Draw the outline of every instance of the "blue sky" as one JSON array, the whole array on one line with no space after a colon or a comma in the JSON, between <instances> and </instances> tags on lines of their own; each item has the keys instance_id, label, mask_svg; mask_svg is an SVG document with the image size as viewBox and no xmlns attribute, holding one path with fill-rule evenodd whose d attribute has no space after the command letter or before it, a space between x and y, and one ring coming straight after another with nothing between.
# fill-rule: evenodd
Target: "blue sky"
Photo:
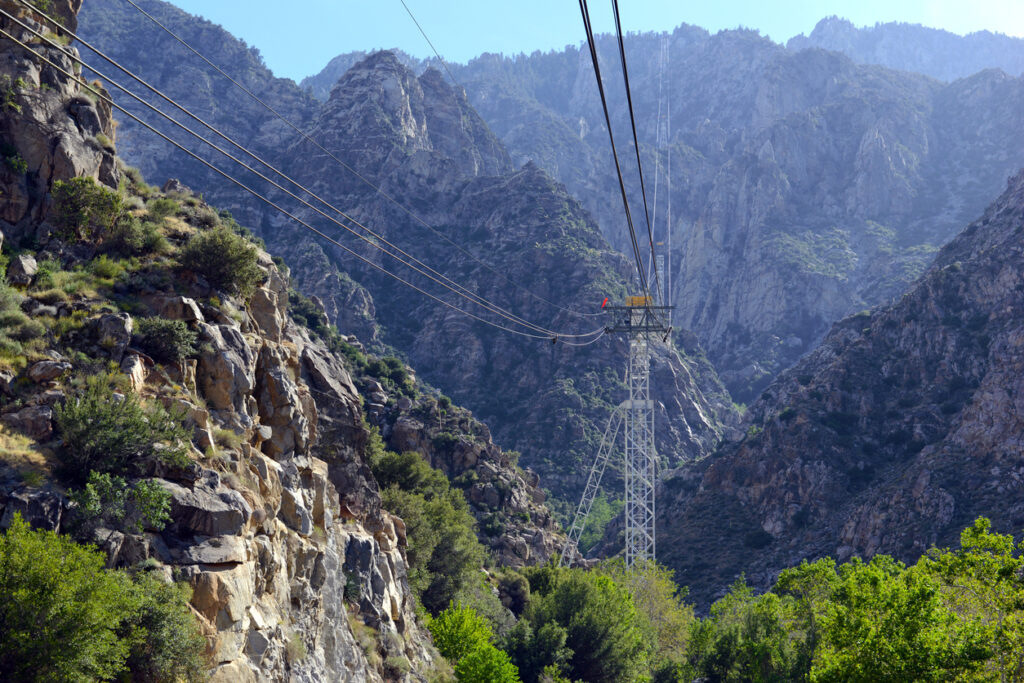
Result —
<instances>
[{"instance_id":1,"label":"blue sky","mask_svg":"<svg viewBox=\"0 0 1024 683\"><path fill-rule=\"evenodd\" d=\"M422 58L431 51L398 0L301 0L282 9L281 0L169 0L186 11L206 17L258 48L275 75L299 79L317 72L333 57L343 52L397 47ZM1024 37L1024 0L703 0L625 0L619 4L625 29L633 31L668 30L685 21L714 31L742 26L758 29L780 43L799 33L809 33L821 17L836 14L863 26L892 20L919 23L963 34L986 29ZM461 63L483 52L518 53L561 48L584 39L576 0L405 0L443 57ZM595 1L590 6L596 32L612 30L610 2Z\"/></svg>"}]
</instances>

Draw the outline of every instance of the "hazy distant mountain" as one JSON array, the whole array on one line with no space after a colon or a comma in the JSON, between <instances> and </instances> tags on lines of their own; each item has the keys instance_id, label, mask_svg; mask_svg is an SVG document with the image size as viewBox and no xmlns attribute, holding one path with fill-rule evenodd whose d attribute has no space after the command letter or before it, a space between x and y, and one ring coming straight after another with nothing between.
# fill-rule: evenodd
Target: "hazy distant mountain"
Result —
<instances>
[{"instance_id":1,"label":"hazy distant mountain","mask_svg":"<svg viewBox=\"0 0 1024 683\"><path fill-rule=\"evenodd\" d=\"M996 68L1015 76L1024 73L1024 39L984 31L961 35L916 24L890 22L877 24L871 27L856 27L848 20L833 16L820 20L809 36L799 35L788 40L787 47L792 50L819 48L841 52L860 63L873 64L924 74L943 81L951 81L969 76L985 69Z\"/></svg>"}]
</instances>

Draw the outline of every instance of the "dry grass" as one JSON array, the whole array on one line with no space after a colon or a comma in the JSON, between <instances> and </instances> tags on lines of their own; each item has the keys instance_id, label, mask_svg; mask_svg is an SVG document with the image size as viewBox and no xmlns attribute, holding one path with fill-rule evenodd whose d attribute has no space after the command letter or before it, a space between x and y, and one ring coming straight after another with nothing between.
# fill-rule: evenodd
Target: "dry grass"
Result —
<instances>
[{"instance_id":1,"label":"dry grass","mask_svg":"<svg viewBox=\"0 0 1024 683\"><path fill-rule=\"evenodd\" d=\"M382 665L383 661L379 651L377 638L379 634L376 630L365 624L359 615L348 612L348 619L350 628L357 643L363 651L370 666L375 669L379 669Z\"/></svg>"},{"instance_id":2,"label":"dry grass","mask_svg":"<svg viewBox=\"0 0 1024 683\"><path fill-rule=\"evenodd\" d=\"M10 431L5 425L0 425L0 460L14 468L20 473L24 481L32 485L39 485L52 475L55 455L48 449L42 448L33 440L23 435Z\"/></svg>"},{"instance_id":3,"label":"dry grass","mask_svg":"<svg viewBox=\"0 0 1024 683\"><path fill-rule=\"evenodd\" d=\"M169 237L175 239L185 239L197 233L197 229L178 216L168 216L163 219L163 232Z\"/></svg>"}]
</instances>

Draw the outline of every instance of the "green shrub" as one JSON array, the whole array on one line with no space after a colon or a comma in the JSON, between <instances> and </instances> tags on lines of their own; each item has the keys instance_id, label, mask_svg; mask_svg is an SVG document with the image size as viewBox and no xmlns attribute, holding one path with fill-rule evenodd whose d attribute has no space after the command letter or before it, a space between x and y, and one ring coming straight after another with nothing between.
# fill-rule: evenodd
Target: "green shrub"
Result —
<instances>
[{"instance_id":1,"label":"green shrub","mask_svg":"<svg viewBox=\"0 0 1024 683\"><path fill-rule=\"evenodd\" d=\"M195 352L195 345L198 336L194 331L190 330L185 322L180 320L172 320L158 317L136 318L136 342L142 350L157 360L163 362L177 363Z\"/></svg>"},{"instance_id":2,"label":"green shrub","mask_svg":"<svg viewBox=\"0 0 1024 683\"><path fill-rule=\"evenodd\" d=\"M111 279L115 278L125 271L124 266L120 263L111 259L105 255L101 255L90 263L88 267L91 272L98 277L106 279Z\"/></svg>"},{"instance_id":3,"label":"green shrub","mask_svg":"<svg viewBox=\"0 0 1024 683\"><path fill-rule=\"evenodd\" d=\"M11 77L6 74L0 77L0 111L5 111L10 110L16 113L21 113L22 109L21 105L17 102L18 93L26 87L25 81L20 77L12 81Z\"/></svg>"},{"instance_id":4,"label":"green shrub","mask_svg":"<svg viewBox=\"0 0 1024 683\"><path fill-rule=\"evenodd\" d=\"M47 14L53 14L53 0L30 0L30 4L34 6L41 11Z\"/></svg>"},{"instance_id":5,"label":"green shrub","mask_svg":"<svg viewBox=\"0 0 1024 683\"><path fill-rule=\"evenodd\" d=\"M147 184L139 168L128 166L123 167L122 183L126 188L130 187L131 192L135 195L142 198L148 198L154 194L155 188Z\"/></svg>"},{"instance_id":6,"label":"green shrub","mask_svg":"<svg viewBox=\"0 0 1024 683\"><path fill-rule=\"evenodd\" d=\"M435 645L442 656L451 661L457 661L474 649L488 644L493 634L488 623L470 608L452 604L435 618L430 620L428 626Z\"/></svg>"},{"instance_id":7,"label":"green shrub","mask_svg":"<svg viewBox=\"0 0 1024 683\"><path fill-rule=\"evenodd\" d=\"M132 646L126 663L135 681L170 681L194 683L207 680L205 655L206 643L198 624L190 611L191 590L187 583L168 584L152 574L141 572L134 576L136 606L122 633L132 639Z\"/></svg>"},{"instance_id":8,"label":"green shrub","mask_svg":"<svg viewBox=\"0 0 1024 683\"><path fill-rule=\"evenodd\" d=\"M493 646L488 646L475 649L459 660L455 667L456 680L460 683L520 683L517 667L511 662L507 654Z\"/></svg>"},{"instance_id":9,"label":"green shrub","mask_svg":"<svg viewBox=\"0 0 1024 683\"><path fill-rule=\"evenodd\" d=\"M0 143L0 155L3 159L4 164L9 171L16 175L24 175L27 171L27 163L18 151L13 145L6 143Z\"/></svg>"},{"instance_id":10,"label":"green shrub","mask_svg":"<svg viewBox=\"0 0 1024 683\"><path fill-rule=\"evenodd\" d=\"M181 208L178 202L169 198L160 198L150 200L147 205L147 210L150 217L156 220L161 220L178 212Z\"/></svg>"},{"instance_id":11,"label":"green shrub","mask_svg":"<svg viewBox=\"0 0 1024 683\"><path fill-rule=\"evenodd\" d=\"M160 461L173 466L185 466L188 462L190 433L182 426L180 416L172 415L157 403L143 403L133 391L116 398L106 376L89 377L84 389L56 409L55 418L63 444L60 454L62 474L70 481L82 483L91 471L116 474L138 472L146 462Z\"/></svg>"},{"instance_id":12,"label":"green shrub","mask_svg":"<svg viewBox=\"0 0 1024 683\"><path fill-rule=\"evenodd\" d=\"M247 296L263 278L264 274L257 264L257 252L255 247L227 227L222 225L193 236L183 248L179 257L182 266L205 277L214 288Z\"/></svg>"},{"instance_id":13,"label":"green shrub","mask_svg":"<svg viewBox=\"0 0 1024 683\"><path fill-rule=\"evenodd\" d=\"M110 250L128 256L146 254L159 254L166 253L169 249L169 245L158 224L148 220L141 222L134 216L126 215L114 225L105 241L105 247Z\"/></svg>"},{"instance_id":14,"label":"green shrub","mask_svg":"<svg viewBox=\"0 0 1024 683\"><path fill-rule=\"evenodd\" d=\"M170 521L170 494L157 483L150 481L140 481L129 484L121 477L103 473L91 472L87 483L83 489L71 493L70 497L76 503L75 516L78 538L88 542L93 540L95 530L100 527L127 533L140 533L147 528L159 531Z\"/></svg>"},{"instance_id":15,"label":"green shrub","mask_svg":"<svg viewBox=\"0 0 1024 683\"><path fill-rule=\"evenodd\" d=\"M510 683L519 681L518 672L506 654L489 643L493 633L487 621L470 608L452 604L427 624L435 645L443 656L455 665L456 679L461 683Z\"/></svg>"},{"instance_id":16,"label":"green shrub","mask_svg":"<svg viewBox=\"0 0 1024 683\"><path fill-rule=\"evenodd\" d=\"M91 177L78 177L65 181L55 181L52 192L54 202L54 221L58 230L58 235L63 239L88 240L97 241L111 231L126 215L124 200L120 194L98 184Z\"/></svg>"},{"instance_id":17,"label":"green shrub","mask_svg":"<svg viewBox=\"0 0 1024 683\"><path fill-rule=\"evenodd\" d=\"M22 343L31 341L40 337L45 333L45 326L39 321L30 319L20 308L21 296L10 286L0 282L0 358L9 359L18 359L23 362L25 350Z\"/></svg>"},{"instance_id":18,"label":"green shrub","mask_svg":"<svg viewBox=\"0 0 1024 683\"><path fill-rule=\"evenodd\" d=\"M386 389L396 391L401 394L412 398L416 398L416 388L405 364L398 358L390 356L371 360L367 364L367 372L379 380Z\"/></svg>"},{"instance_id":19,"label":"green shrub","mask_svg":"<svg viewBox=\"0 0 1024 683\"><path fill-rule=\"evenodd\" d=\"M42 337L46 333L46 328L40 321L33 319L27 319L22 323L7 334L12 339L19 342L25 342Z\"/></svg>"},{"instance_id":20,"label":"green shrub","mask_svg":"<svg viewBox=\"0 0 1024 683\"><path fill-rule=\"evenodd\" d=\"M126 255L134 255L142 252L144 240L143 228L140 222L135 216L129 216L118 222L111 230L105 244L108 249Z\"/></svg>"},{"instance_id":21,"label":"green shrub","mask_svg":"<svg viewBox=\"0 0 1024 683\"><path fill-rule=\"evenodd\" d=\"M110 152L115 152L116 150L114 143L108 136L101 132L95 135L94 138L97 144L103 149Z\"/></svg>"}]
</instances>

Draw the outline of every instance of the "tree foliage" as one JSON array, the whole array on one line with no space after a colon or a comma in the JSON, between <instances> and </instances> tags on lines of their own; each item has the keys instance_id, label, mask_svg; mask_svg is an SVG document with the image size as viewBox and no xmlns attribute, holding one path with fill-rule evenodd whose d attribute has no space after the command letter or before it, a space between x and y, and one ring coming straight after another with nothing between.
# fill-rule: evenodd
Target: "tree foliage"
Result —
<instances>
[{"instance_id":1,"label":"tree foliage","mask_svg":"<svg viewBox=\"0 0 1024 683\"><path fill-rule=\"evenodd\" d=\"M943 600L954 613L981 630L981 639L989 649L988 658L977 673L978 680L1024 681L1024 540L1015 545L1012 536L992 533L990 519L980 518L961 533L961 548L955 551L932 551L918 563L918 567L939 581Z\"/></svg>"},{"instance_id":2,"label":"tree foliage","mask_svg":"<svg viewBox=\"0 0 1024 683\"><path fill-rule=\"evenodd\" d=\"M123 575L104 571L104 557L52 532L34 532L18 517L0 540L0 618L0 669L13 681L87 681L110 678L123 669L130 644L117 636L117 630L132 606L130 584Z\"/></svg>"},{"instance_id":3,"label":"tree foliage","mask_svg":"<svg viewBox=\"0 0 1024 683\"><path fill-rule=\"evenodd\" d=\"M481 582L480 571L486 553L475 536L475 522L460 491L451 487L443 473L434 469L415 452L398 454L381 450L370 462L375 476L382 489L382 501L387 509L402 518L406 525L410 585L426 610L435 616L453 602L468 603L486 614L501 608L489 590L476 590Z\"/></svg>"},{"instance_id":4,"label":"tree foliage","mask_svg":"<svg viewBox=\"0 0 1024 683\"><path fill-rule=\"evenodd\" d=\"M171 586L143 573L132 578L124 572L104 569L104 555L53 532L33 530L16 514L10 528L0 538L0 664L5 681L89 681L114 679L127 670L138 680L201 680L204 667L202 656L205 643L188 608L188 587Z\"/></svg>"},{"instance_id":5,"label":"tree foliage","mask_svg":"<svg viewBox=\"0 0 1024 683\"><path fill-rule=\"evenodd\" d=\"M587 572L546 566L529 570L526 575L530 582L531 600L524 615L534 632L540 634L546 624L554 624L565 630L565 647L572 652L563 668L567 677L597 683L632 680L641 674L647 665L648 647L644 639L641 619L628 592L607 576L596 572Z\"/></svg>"},{"instance_id":6,"label":"tree foliage","mask_svg":"<svg viewBox=\"0 0 1024 683\"><path fill-rule=\"evenodd\" d=\"M147 528L159 531L170 521L170 494L158 484L152 481L138 481L130 484L120 477L94 471L90 473L88 481L83 489L73 492L70 497L76 504L77 535L84 540L92 540L95 530L100 527L128 533L140 533Z\"/></svg>"},{"instance_id":7,"label":"tree foliage","mask_svg":"<svg viewBox=\"0 0 1024 683\"><path fill-rule=\"evenodd\" d=\"M981 630L973 622L964 622L944 601L939 583L932 575L920 568L907 568L888 556L877 556L867 563L856 559L839 567L830 599L819 611L820 636L811 672L812 681L929 681L950 680L978 668L988 655Z\"/></svg>"},{"instance_id":8,"label":"tree foliage","mask_svg":"<svg viewBox=\"0 0 1024 683\"><path fill-rule=\"evenodd\" d=\"M515 666L511 662L507 654L491 644L492 631L487 621L470 608L453 604L428 623L437 650L455 667L456 679L461 683L516 683L520 680Z\"/></svg>"},{"instance_id":9,"label":"tree foliage","mask_svg":"<svg viewBox=\"0 0 1024 683\"><path fill-rule=\"evenodd\" d=\"M628 592L637 611L645 641L651 644L652 662L679 661L687 647L691 629L695 621L693 607L684 602L688 590L679 588L674 581L674 572L652 561L639 561L629 568L620 557L602 563L598 570Z\"/></svg>"},{"instance_id":10,"label":"tree foliage","mask_svg":"<svg viewBox=\"0 0 1024 683\"><path fill-rule=\"evenodd\" d=\"M734 584L728 594L712 606L709 617L694 625L687 657L689 678L702 677L714 681L727 681L780 682L801 679L806 671L806 660L803 656L802 632L791 631L790 602L772 593L756 596L742 578Z\"/></svg>"}]
</instances>

